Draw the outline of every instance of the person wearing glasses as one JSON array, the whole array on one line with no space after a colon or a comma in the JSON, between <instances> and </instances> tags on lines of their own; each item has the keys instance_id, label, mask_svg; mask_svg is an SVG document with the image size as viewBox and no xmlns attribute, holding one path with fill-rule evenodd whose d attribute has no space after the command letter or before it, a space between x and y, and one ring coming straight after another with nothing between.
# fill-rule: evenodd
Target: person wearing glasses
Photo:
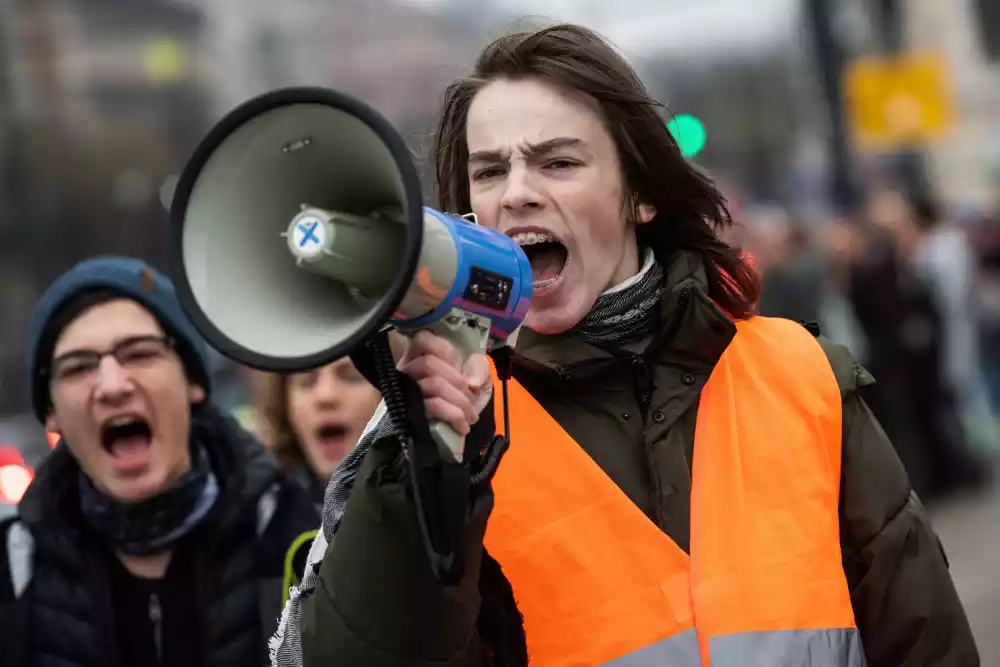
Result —
<instances>
[{"instance_id":1,"label":"person wearing glasses","mask_svg":"<svg viewBox=\"0 0 1000 667\"><path fill-rule=\"evenodd\" d=\"M45 429L61 434L60 444L44 462L20 504L18 517L2 525L0 548L0 643L4 648L4 665L105 667L115 665L245 666L266 663L266 644L280 614L286 552L298 537L316 527L318 513L303 490L283 476L274 460L255 439L209 400L211 385L204 344L182 310L169 281L138 259L103 257L82 262L57 279L39 299L30 327L28 359L32 405Z\"/></svg>"}]
</instances>

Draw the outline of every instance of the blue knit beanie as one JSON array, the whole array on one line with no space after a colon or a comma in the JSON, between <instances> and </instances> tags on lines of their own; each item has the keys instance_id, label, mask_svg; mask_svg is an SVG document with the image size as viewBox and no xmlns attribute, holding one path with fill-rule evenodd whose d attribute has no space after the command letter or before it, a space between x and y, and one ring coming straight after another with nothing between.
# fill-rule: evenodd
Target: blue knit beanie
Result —
<instances>
[{"instance_id":1,"label":"blue knit beanie","mask_svg":"<svg viewBox=\"0 0 1000 667\"><path fill-rule=\"evenodd\" d=\"M54 331L51 325L54 317L76 296L97 291L108 291L133 300L151 312L165 331L174 341L189 378L209 393L210 387L206 344L186 315L169 280L143 261L126 257L104 256L83 261L55 280L39 299L30 322L28 341L29 348L28 359L29 383L35 415L43 422L50 406L49 381L43 374L50 362L56 341L61 331Z\"/></svg>"}]
</instances>

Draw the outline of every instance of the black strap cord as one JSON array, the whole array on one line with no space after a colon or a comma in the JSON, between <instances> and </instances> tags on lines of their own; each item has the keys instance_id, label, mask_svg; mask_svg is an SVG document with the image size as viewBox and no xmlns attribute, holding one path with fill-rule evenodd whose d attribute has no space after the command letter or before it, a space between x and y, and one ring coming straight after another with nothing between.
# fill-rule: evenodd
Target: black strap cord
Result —
<instances>
[{"instance_id":1,"label":"black strap cord","mask_svg":"<svg viewBox=\"0 0 1000 667\"><path fill-rule=\"evenodd\" d=\"M392 437L396 437L406 454L418 521L432 571L437 579L445 586L455 585L462 579L465 565L462 550L462 538L473 495L492 478L509 443L509 413L507 405L507 381L510 376L510 350L504 346L492 353L501 380L504 408L504 436L495 435L484 450L460 463L442 458L431 432L419 386L412 378L396 370L388 340L388 331L380 331L353 351L350 356L360 372L382 392L392 427Z\"/></svg>"}]
</instances>

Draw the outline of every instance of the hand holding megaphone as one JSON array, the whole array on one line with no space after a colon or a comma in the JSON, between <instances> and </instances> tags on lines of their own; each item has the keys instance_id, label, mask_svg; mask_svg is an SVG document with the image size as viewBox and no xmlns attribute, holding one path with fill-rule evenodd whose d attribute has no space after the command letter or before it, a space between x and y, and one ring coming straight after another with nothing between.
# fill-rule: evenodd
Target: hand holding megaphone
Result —
<instances>
[{"instance_id":1,"label":"hand holding megaphone","mask_svg":"<svg viewBox=\"0 0 1000 667\"><path fill-rule=\"evenodd\" d=\"M474 354L463 360L451 343L446 339L423 330L414 336L398 365L399 370L407 374L417 382L425 398L425 406L430 417L447 423L462 436L468 435L472 425L477 422L491 395L490 366L486 355Z\"/></svg>"}]
</instances>

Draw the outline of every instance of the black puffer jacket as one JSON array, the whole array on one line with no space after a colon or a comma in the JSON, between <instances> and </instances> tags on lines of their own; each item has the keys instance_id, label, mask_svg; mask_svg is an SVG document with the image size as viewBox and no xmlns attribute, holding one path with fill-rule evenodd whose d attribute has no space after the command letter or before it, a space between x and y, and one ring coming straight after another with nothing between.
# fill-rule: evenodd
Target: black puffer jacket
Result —
<instances>
[{"instance_id":1,"label":"black puffer jacket","mask_svg":"<svg viewBox=\"0 0 1000 667\"><path fill-rule=\"evenodd\" d=\"M178 550L190 564L198 632L198 650L204 667L245 667L267 663L266 645L280 615L282 577L285 553L297 536L318 526L318 515L308 498L295 484L285 481L269 454L236 421L207 405L194 410L192 437L206 446L222 492L212 512ZM4 646L3 666L62 667L125 667L117 651L122 639L113 621L108 552L85 526L80 515L77 484L79 469L71 454L60 446L42 466L19 507L21 527L30 532L32 546L30 583L19 597L13 593L9 548L0 549L0 602L0 646Z\"/></svg>"}]
</instances>

